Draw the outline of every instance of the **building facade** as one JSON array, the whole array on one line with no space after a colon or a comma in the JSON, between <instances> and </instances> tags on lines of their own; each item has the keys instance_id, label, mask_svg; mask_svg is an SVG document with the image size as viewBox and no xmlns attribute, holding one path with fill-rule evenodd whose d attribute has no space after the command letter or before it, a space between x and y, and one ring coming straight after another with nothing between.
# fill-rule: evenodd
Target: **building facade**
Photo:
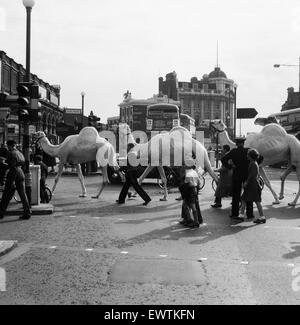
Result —
<instances>
[{"instance_id":1,"label":"building facade","mask_svg":"<svg viewBox=\"0 0 300 325\"><path fill-rule=\"evenodd\" d=\"M208 126L210 120L218 119L222 119L227 126L230 135L233 135L234 123L234 110L236 99L236 83L231 79L227 78L226 74L217 66L211 73L202 75L204 76L200 79L194 77L189 80L191 81L178 81L177 75L175 71L168 74L167 73L165 81L162 76L159 79L159 93L161 93L176 101L180 101L181 112L189 115L195 119L195 125L197 130L205 130L205 136L208 137Z\"/></svg>"},{"instance_id":2,"label":"building facade","mask_svg":"<svg viewBox=\"0 0 300 325\"><path fill-rule=\"evenodd\" d=\"M40 122L30 123L30 133L40 130L45 132L51 142L58 143L58 137L56 131L56 127L63 119L63 111L60 107L60 85L51 85L41 79L35 74L31 74L31 81L35 83L39 86L41 110L42 118ZM19 82L23 82L25 79L26 71L24 67L16 62L11 57L7 56L5 52L0 50L0 93L8 95L17 95L17 87ZM0 120L0 144L6 139L13 139L22 144L24 128L17 115L10 114L7 118Z\"/></svg>"},{"instance_id":3,"label":"building facade","mask_svg":"<svg viewBox=\"0 0 300 325\"><path fill-rule=\"evenodd\" d=\"M287 90L288 95L287 98L286 102L282 105L282 107L281 111L284 111L297 108L300 108L300 94L299 92L295 92L293 87L289 87Z\"/></svg>"}]
</instances>

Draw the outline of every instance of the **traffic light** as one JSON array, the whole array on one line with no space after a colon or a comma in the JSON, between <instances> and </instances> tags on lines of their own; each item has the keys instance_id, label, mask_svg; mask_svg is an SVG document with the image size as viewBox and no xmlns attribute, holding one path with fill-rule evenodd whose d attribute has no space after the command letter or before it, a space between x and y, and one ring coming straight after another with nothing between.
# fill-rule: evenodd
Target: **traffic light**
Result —
<instances>
[{"instance_id":1,"label":"traffic light","mask_svg":"<svg viewBox=\"0 0 300 325\"><path fill-rule=\"evenodd\" d=\"M31 85L30 94L30 99L31 97L29 112L29 118L31 122L37 122L42 119L41 106L41 105L39 102L39 98L41 97L39 91L39 86L35 84L33 84Z\"/></svg>"},{"instance_id":2,"label":"traffic light","mask_svg":"<svg viewBox=\"0 0 300 325\"><path fill-rule=\"evenodd\" d=\"M17 101L19 105L18 113L19 115L19 119L22 121L29 121L29 117L30 99L31 83L29 82L20 82L18 85L17 89L18 95L18 99Z\"/></svg>"},{"instance_id":3,"label":"traffic light","mask_svg":"<svg viewBox=\"0 0 300 325\"><path fill-rule=\"evenodd\" d=\"M18 104L22 107L28 107L30 106L31 92L32 83L28 82L20 82L18 85L17 89L18 95Z\"/></svg>"},{"instance_id":4,"label":"traffic light","mask_svg":"<svg viewBox=\"0 0 300 325\"><path fill-rule=\"evenodd\" d=\"M39 102L40 95L39 92L39 86L35 84L28 82L20 82L17 88L18 94L18 98L17 103L18 101L19 107L18 112L20 120L26 122L36 122L41 120L41 106Z\"/></svg>"}]
</instances>

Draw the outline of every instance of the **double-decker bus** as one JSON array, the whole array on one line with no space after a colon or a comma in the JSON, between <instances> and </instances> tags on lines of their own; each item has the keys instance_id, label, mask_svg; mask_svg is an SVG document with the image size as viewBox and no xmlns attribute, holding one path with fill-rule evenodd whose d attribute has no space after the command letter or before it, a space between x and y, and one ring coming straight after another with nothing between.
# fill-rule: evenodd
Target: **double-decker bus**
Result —
<instances>
[{"instance_id":1,"label":"double-decker bus","mask_svg":"<svg viewBox=\"0 0 300 325\"><path fill-rule=\"evenodd\" d=\"M151 105L147 106L146 125L146 131L170 131L173 127L181 125L180 124L179 108L177 105L165 103L160 103Z\"/></svg>"},{"instance_id":2,"label":"double-decker bus","mask_svg":"<svg viewBox=\"0 0 300 325\"><path fill-rule=\"evenodd\" d=\"M277 120L286 131L290 134L295 134L300 131L300 108L295 108L297 109L292 109L273 114L272 114L268 117L269 119L276 118Z\"/></svg>"},{"instance_id":3,"label":"double-decker bus","mask_svg":"<svg viewBox=\"0 0 300 325\"><path fill-rule=\"evenodd\" d=\"M186 114L180 114L180 126L181 126L187 129L191 134L194 138L196 136L195 119Z\"/></svg>"}]
</instances>

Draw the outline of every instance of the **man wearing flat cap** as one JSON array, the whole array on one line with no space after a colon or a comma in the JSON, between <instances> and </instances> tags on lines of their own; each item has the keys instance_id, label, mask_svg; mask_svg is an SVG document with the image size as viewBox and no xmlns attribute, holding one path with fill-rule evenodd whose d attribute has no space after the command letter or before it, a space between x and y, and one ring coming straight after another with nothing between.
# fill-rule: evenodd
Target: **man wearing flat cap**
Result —
<instances>
[{"instance_id":1,"label":"man wearing flat cap","mask_svg":"<svg viewBox=\"0 0 300 325\"><path fill-rule=\"evenodd\" d=\"M25 176L23 171L21 167L24 165L25 161L24 157L22 153L16 149L16 141L12 140L7 141L8 151L7 162L8 168L8 172L5 184L5 186L0 205L0 220L4 217L5 212L10 201L14 195L16 188L23 204L24 214L19 218L23 220L30 219L31 213L30 207L25 191Z\"/></svg>"},{"instance_id":2,"label":"man wearing flat cap","mask_svg":"<svg viewBox=\"0 0 300 325\"><path fill-rule=\"evenodd\" d=\"M250 148L245 148L244 145L246 139L243 137L239 137L235 139L235 141L237 147L233 149L228 153L221 159L222 163L225 167L229 169L233 168L232 181L232 213L230 217L234 219L238 219L239 213L239 208L243 183L247 180L248 175L249 161L247 157L247 153ZM248 219L253 218L253 203L247 203L247 208L246 212ZM263 161L263 157L261 155L257 161L259 165ZM233 166L229 164L229 160L232 160Z\"/></svg>"}]
</instances>

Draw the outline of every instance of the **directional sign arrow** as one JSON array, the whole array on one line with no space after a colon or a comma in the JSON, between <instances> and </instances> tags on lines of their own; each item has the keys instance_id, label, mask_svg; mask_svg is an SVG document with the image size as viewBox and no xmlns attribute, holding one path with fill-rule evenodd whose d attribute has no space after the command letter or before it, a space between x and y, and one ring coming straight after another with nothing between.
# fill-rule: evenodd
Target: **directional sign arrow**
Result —
<instances>
[{"instance_id":1,"label":"directional sign arrow","mask_svg":"<svg viewBox=\"0 0 300 325\"><path fill-rule=\"evenodd\" d=\"M250 119L256 117L258 113L255 108L237 108L237 119Z\"/></svg>"}]
</instances>

